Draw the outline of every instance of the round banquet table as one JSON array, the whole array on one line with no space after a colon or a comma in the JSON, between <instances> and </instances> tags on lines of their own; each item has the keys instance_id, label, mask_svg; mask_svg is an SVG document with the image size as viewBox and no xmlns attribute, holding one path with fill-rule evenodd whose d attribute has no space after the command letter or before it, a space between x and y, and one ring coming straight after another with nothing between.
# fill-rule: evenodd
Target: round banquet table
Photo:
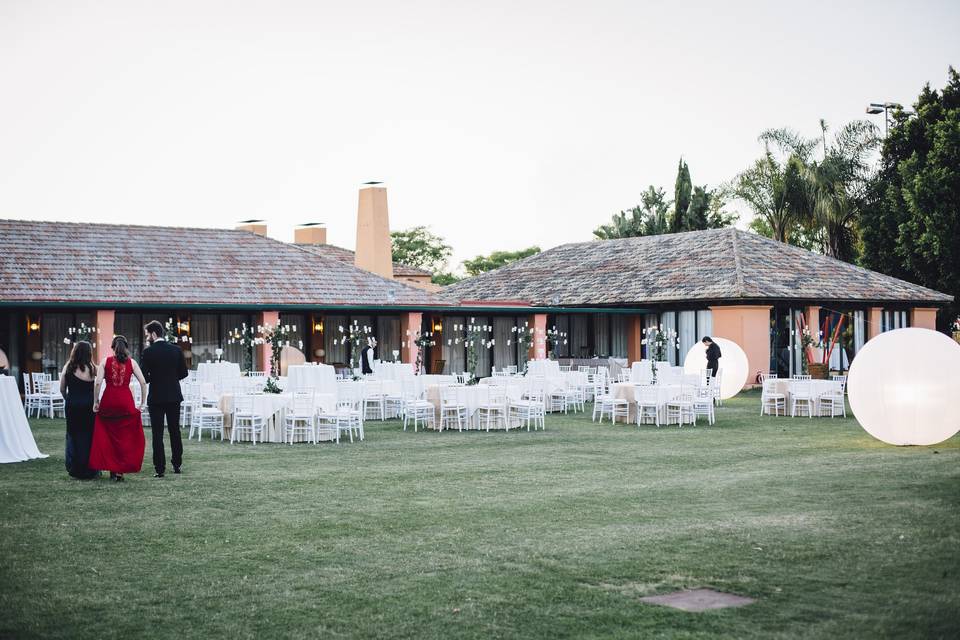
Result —
<instances>
[{"instance_id":1,"label":"round banquet table","mask_svg":"<svg viewBox=\"0 0 960 640\"><path fill-rule=\"evenodd\" d=\"M337 390L336 372L333 366L322 364L291 365L287 371L287 384L286 389L291 390L305 389L327 394L335 394Z\"/></svg>"},{"instance_id":2,"label":"round banquet table","mask_svg":"<svg viewBox=\"0 0 960 640\"><path fill-rule=\"evenodd\" d=\"M264 442L285 443L284 435L284 420L287 410L293 405L293 393L283 393L281 394L261 394L253 395L253 409L254 413L263 417L265 424L262 436ZM233 393L226 393L219 396L218 407L224 415L224 422L225 440L229 440L232 432L232 416L235 402ZM332 394L316 394L314 400L315 409L321 410L326 413L333 413L336 409L336 396ZM295 437L295 442L301 442L308 441L307 436L299 435ZM248 435L244 434L243 440L250 440Z\"/></svg>"},{"instance_id":3,"label":"round banquet table","mask_svg":"<svg viewBox=\"0 0 960 640\"><path fill-rule=\"evenodd\" d=\"M455 386L446 388L452 389L458 403L467 408L467 424L473 426L476 413L480 406L490 403L491 385L472 385L470 386ZM442 387L438 385L433 385L426 388L426 400L434 405L437 420L434 428L439 428L440 423L441 391ZM519 387L505 387L506 397L510 400L520 400L523 390Z\"/></svg>"},{"instance_id":4,"label":"round banquet table","mask_svg":"<svg viewBox=\"0 0 960 640\"><path fill-rule=\"evenodd\" d=\"M798 384L809 384L811 392L815 402L819 402L819 397L827 393L832 389L839 387L839 383L829 380L818 380L798 381L787 378L778 378L776 382L776 389L778 393L784 393L786 400L786 409L789 414L791 401L792 389Z\"/></svg>"},{"instance_id":5,"label":"round banquet table","mask_svg":"<svg viewBox=\"0 0 960 640\"><path fill-rule=\"evenodd\" d=\"M208 383L221 384L225 381L240 379L241 373L239 364L228 362L220 362L218 363L199 363L197 370L197 380L201 383Z\"/></svg>"},{"instance_id":6,"label":"round banquet table","mask_svg":"<svg viewBox=\"0 0 960 640\"><path fill-rule=\"evenodd\" d=\"M49 457L39 451L31 431L20 396L16 378L9 376L0 375L0 463L11 463Z\"/></svg>"},{"instance_id":7,"label":"round banquet table","mask_svg":"<svg viewBox=\"0 0 960 640\"><path fill-rule=\"evenodd\" d=\"M614 398L619 399L627 400L629 408L629 414L626 420L621 417L619 421L624 422L636 422L636 399L635 390L637 385L633 383L614 383L611 387L611 394ZM661 420L665 420L665 404L679 395L683 387L682 385L666 384L659 384L655 386L658 392L658 401L660 416Z\"/></svg>"},{"instance_id":8,"label":"round banquet table","mask_svg":"<svg viewBox=\"0 0 960 640\"><path fill-rule=\"evenodd\" d=\"M409 363L379 362L375 362L373 368L376 378L384 380L400 380L412 377L414 376L414 365Z\"/></svg>"}]
</instances>

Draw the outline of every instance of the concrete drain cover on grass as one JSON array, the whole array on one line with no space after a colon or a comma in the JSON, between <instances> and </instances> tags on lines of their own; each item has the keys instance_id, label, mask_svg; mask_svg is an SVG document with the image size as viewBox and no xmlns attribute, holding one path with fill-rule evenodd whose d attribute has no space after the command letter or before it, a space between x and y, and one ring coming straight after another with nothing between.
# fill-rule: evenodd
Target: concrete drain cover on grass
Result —
<instances>
[{"instance_id":1,"label":"concrete drain cover on grass","mask_svg":"<svg viewBox=\"0 0 960 640\"><path fill-rule=\"evenodd\" d=\"M755 599L708 589L695 589L676 592L664 595L643 597L639 599L647 603L666 606L686 611L696 612L713 609L744 606L754 603Z\"/></svg>"}]
</instances>

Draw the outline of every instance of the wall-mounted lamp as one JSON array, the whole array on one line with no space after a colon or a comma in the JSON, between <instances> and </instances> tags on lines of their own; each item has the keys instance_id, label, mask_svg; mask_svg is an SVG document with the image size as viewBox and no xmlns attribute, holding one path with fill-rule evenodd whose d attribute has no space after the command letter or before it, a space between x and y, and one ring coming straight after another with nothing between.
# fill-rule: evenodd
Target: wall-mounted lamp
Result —
<instances>
[{"instance_id":1,"label":"wall-mounted lamp","mask_svg":"<svg viewBox=\"0 0 960 640\"><path fill-rule=\"evenodd\" d=\"M35 322L30 322L28 326L29 331L33 332L37 331L41 328L40 327L39 323Z\"/></svg>"},{"instance_id":2,"label":"wall-mounted lamp","mask_svg":"<svg viewBox=\"0 0 960 640\"><path fill-rule=\"evenodd\" d=\"M324 326L322 322L318 322L314 324L314 331L317 333L323 333L324 329Z\"/></svg>"},{"instance_id":3,"label":"wall-mounted lamp","mask_svg":"<svg viewBox=\"0 0 960 640\"><path fill-rule=\"evenodd\" d=\"M436 321L432 329L436 332L441 332L442 330L442 324L440 321Z\"/></svg>"}]
</instances>

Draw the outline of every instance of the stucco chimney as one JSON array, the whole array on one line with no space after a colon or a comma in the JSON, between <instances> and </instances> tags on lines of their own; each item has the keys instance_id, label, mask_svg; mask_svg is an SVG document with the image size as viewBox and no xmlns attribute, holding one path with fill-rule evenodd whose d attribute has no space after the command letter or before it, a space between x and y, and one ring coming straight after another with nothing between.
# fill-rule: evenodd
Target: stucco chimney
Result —
<instances>
[{"instance_id":1,"label":"stucco chimney","mask_svg":"<svg viewBox=\"0 0 960 640\"><path fill-rule=\"evenodd\" d=\"M327 241L326 229L323 223L306 223L295 229L295 236L294 240L295 244L326 245Z\"/></svg>"},{"instance_id":2,"label":"stucco chimney","mask_svg":"<svg viewBox=\"0 0 960 640\"><path fill-rule=\"evenodd\" d=\"M240 222L236 229L243 231L248 231L263 236L267 236L267 226L263 220L248 220Z\"/></svg>"},{"instance_id":3,"label":"stucco chimney","mask_svg":"<svg viewBox=\"0 0 960 640\"><path fill-rule=\"evenodd\" d=\"M355 261L357 267L377 274L387 278L393 278L393 265L386 190L379 182L370 182L364 184L359 191Z\"/></svg>"}]
</instances>

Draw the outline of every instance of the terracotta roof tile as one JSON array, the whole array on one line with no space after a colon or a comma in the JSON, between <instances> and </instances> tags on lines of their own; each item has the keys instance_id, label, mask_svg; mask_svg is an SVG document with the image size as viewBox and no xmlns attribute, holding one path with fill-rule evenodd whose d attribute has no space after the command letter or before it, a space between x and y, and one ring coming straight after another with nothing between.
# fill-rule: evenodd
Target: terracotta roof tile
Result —
<instances>
[{"instance_id":1,"label":"terracotta roof tile","mask_svg":"<svg viewBox=\"0 0 960 640\"><path fill-rule=\"evenodd\" d=\"M217 304L262 305L277 304L421 306L437 305L439 299L425 291L372 274L339 260L323 256L292 245L244 231L202 228L185 228L5 220L0 220L0 301L47 302L88 302L158 304Z\"/></svg>"},{"instance_id":2,"label":"terracotta roof tile","mask_svg":"<svg viewBox=\"0 0 960 640\"><path fill-rule=\"evenodd\" d=\"M656 304L698 300L725 301L752 300L777 300L896 301L936 304L950 303L952 296L737 229L723 229L563 245L445 288L441 294L449 300L526 300L537 306L587 306Z\"/></svg>"},{"instance_id":3,"label":"terracotta roof tile","mask_svg":"<svg viewBox=\"0 0 960 640\"><path fill-rule=\"evenodd\" d=\"M325 244L321 245L315 244L297 244L298 247L322 256L338 260L350 264L354 264L355 252L351 250L334 245ZM419 277L428 277L432 275L429 271L400 263L394 261L393 266L393 271L395 276Z\"/></svg>"}]
</instances>

